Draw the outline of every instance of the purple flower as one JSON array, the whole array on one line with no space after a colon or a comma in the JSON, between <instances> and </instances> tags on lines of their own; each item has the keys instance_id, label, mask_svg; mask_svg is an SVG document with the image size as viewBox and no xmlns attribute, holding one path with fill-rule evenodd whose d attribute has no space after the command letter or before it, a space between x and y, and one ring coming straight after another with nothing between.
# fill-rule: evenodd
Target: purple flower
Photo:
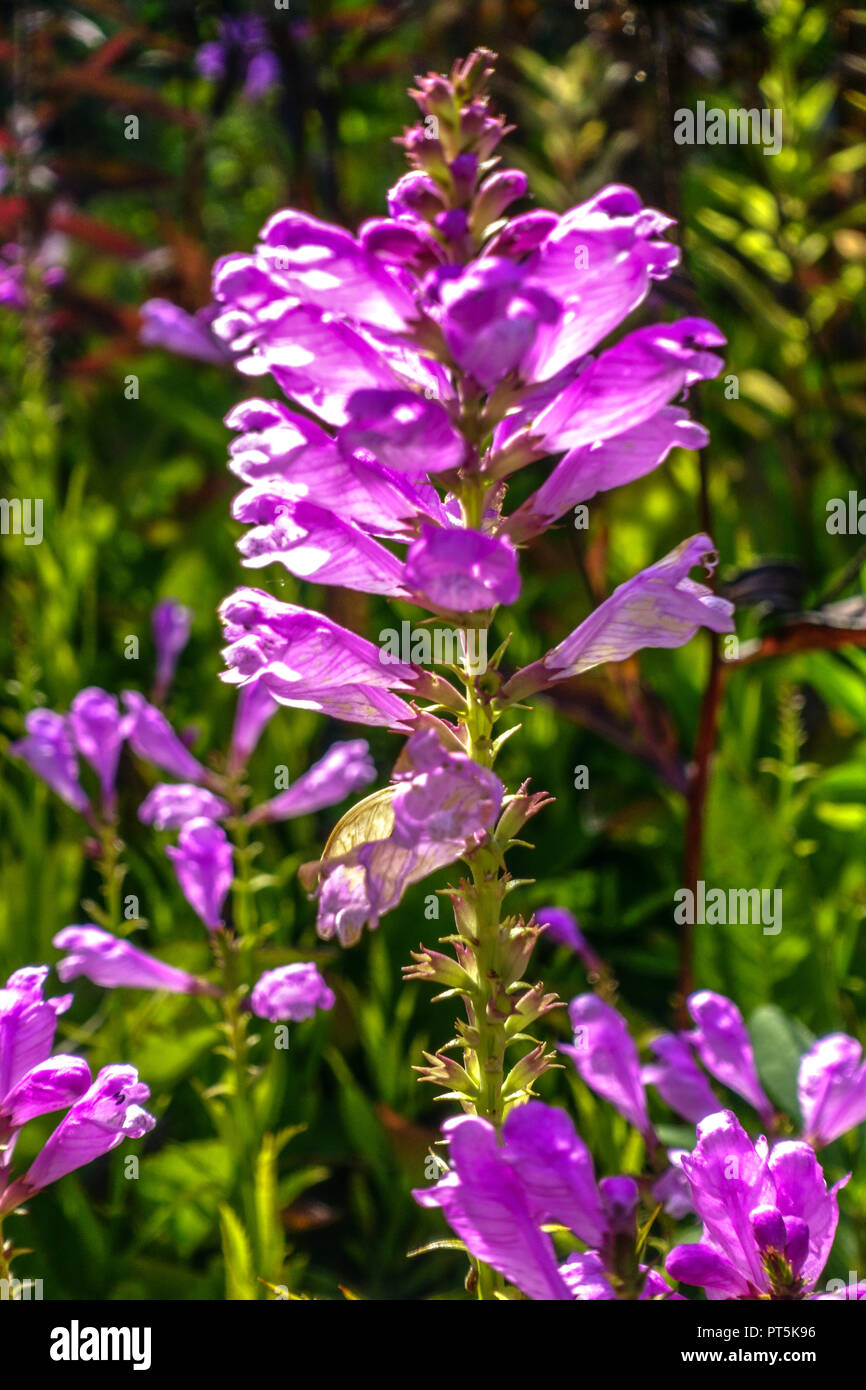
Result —
<instances>
[{"instance_id":1,"label":"purple flower","mask_svg":"<svg viewBox=\"0 0 866 1390\"><path fill-rule=\"evenodd\" d=\"M541 328L526 366L537 380L544 380L591 350L644 299L653 280L666 278L680 261L679 249L664 240L663 234L673 221L655 210L643 207L637 194L631 188L611 185L557 219L525 268L529 279L563 303L563 313L555 324Z\"/></svg>"},{"instance_id":2,"label":"purple flower","mask_svg":"<svg viewBox=\"0 0 866 1390\"><path fill-rule=\"evenodd\" d=\"M442 332L455 362L488 391L526 358L542 325L555 323L561 314L558 300L534 284L523 268L506 259L482 258L464 269L460 275L443 281L440 291Z\"/></svg>"},{"instance_id":3,"label":"purple flower","mask_svg":"<svg viewBox=\"0 0 866 1390\"><path fill-rule=\"evenodd\" d=\"M460 613L483 611L496 605L514 602L519 595L520 587L516 553L507 538L489 536L467 528L439 528L425 525L420 538L409 549L404 574L405 584L413 590L418 601L435 610Z\"/></svg>"},{"instance_id":4,"label":"purple flower","mask_svg":"<svg viewBox=\"0 0 866 1390\"><path fill-rule=\"evenodd\" d=\"M229 469L250 484L233 502L232 513L236 520L255 525L271 524L289 504L309 500L331 510L373 536L401 536L410 531L416 518L447 519L437 492L427 484L375 462L370 455L344 453L322 429L278 404L252 399L231 411L225 423L245 431L230 447Z\"/></svg>"},{"instance_id":5,"label":"purple flower","mask_svg":"<svg viewBox=\"0 0 866 1390\"><path fill-rule=\"evenodd\" d=\"M34 251L14 242L5 243L0 249L0 305L15 310L24 310L28 303L28 284L30 275L37 275L44 289L51 289L64 281L66 272L63 265L58 263L66 253L66 238L48 235ZM5 168L2 180L5 186Z\"/></svg>"},{"instance_id":6,"label":"purple flower","mask_svg":"<svg viewBox=\"0 0 866 1390\"><path fill-rule=\"evenodd\" d=\"M202 45L195 56L195 68L202 76L212 81L222 81L230 69L243 78L243 96L247 101L254 102L260 99L280 81L280 65L277 56L268 45L267 30L259 16L246 16L221 18L218 31L219 37Z\"/></svg>"},{"instance_id":7,"label":"purple flower","mask_svg":"<svg viewBox=\"0 0 866 1390\"><path fill-rule=\"evenodd\" d=\"M15 1132L31 1119L69 1107L91 1086L90 1070L85 1060L77 1056L56 1054L30 1068L12 1089L0 1099L0 1143L8 1145ZM6 1165L0 1156L0 1183Z\"/></svg>"},{"instance_id":8,"label":"purple flower","mask_svg":"<svg viewBox=\"0 0 866 1390\"><path fill-rule=\"evenodd\" d=\"M117 1064L104 1067L88 1090L80 1096L48 1140L20 1183L25 1192L35 1192L115 1148L125 1138L140 1138L154 1127L155 1119L138 1103L149 1099L149 1088L139 1081L137 1071L132 1066Z\"/></svg>"},{"instance_id":9,"label":"purple flower","mask_svg":"<svg viewBox=\"0 0 866 1390\"><path fill-rule=\"evenodd\" d=\"M587 1086L608 1101L633 1125L640 1131L650 1146L655 1146L656 1140L648 1115L638 1053L624 1020L617 1010L594 994L584 994L573 999L568 1008L575 1037L574 1046L563 1045L560 1050L571 1057L580 1076Z\"/></svg>"},{"instance_id":10,"label":"purple flower","mask_svg":"<svg viewBox=\"0 0 866 1390\"><path fill-rule=\"evenodd\" d=\"M833 1034L818 1040L801 1060L798 1079L798 1098L807 1141L817 1147L822 1147L866 1120L866 1063L861 1062L862 1050L857 1040L842 1034Z\"/></svg>"},{"instance_id":11,"label":"purple flower","mask_svg":"<svg viewBox=\"0 0 866 1390\"><path fill-rule=\"evenodd\" d=\"M368 833L364 839L354 830L344 850L339 825L333 836L331 852L321 861L303 866L300 877L307 887L316 887L319 900L317 931L324 940L336 936L344 946L356 943L365 924L374 930L382 916L398 904L407 888L478 845L498 816L504 789L497 777L462 754L446 750L433 729L415 733L406 744L395 787L374 795L344 818L356 823L362 810L366 812L361 821Z\"/></svg>"},{"instance_id":12,"label":"purple flower","mask_svg":"<svg viewBox=\"0 0 866 1390\"><path fill-rule=\"evenodd\" d=\"M279 706L261 679L240 687L228 761L228 773L236 775L242 772L255 749L263 730Z\"/></svg>"},{"instance_id":13,"label":"purple flower","mask_svg":"<svg viewBox=\"0 0 866 1390\"><path fill-rule=\"evenodd\" d=\"M67 1011L72 1001L72 994L46 999L42 997L49 966L24 968L12 974L0 992L0 1107L4 1107L8 1096L12 1094L29 1072L49 1059L54 1040L57 1016Z\"/></svg>"},{"instance_id":14,"label":"purple flower","mask_svg":"<svg viewBox=\"0 0 866 1390\"><path fill-rule=\"evenodd\" d=\"M162 713L137 692L127 691L122 696L129 717L127 731L128 740L133 751L138 757L185 781L198 782L205 780L207 776L206 770L188 750Z\"/></svg>"},{"instance_id":15,"label":"purple flower","mask_svg":"<svg viewBox=\"0 0 866 1390\"><path fill-rule=\"evenodd\" d=\"M364 739L335 743L323 757L298 779L292 787L250 811L245 819L250 824L289 819L308 814L341 801L351 792L359 789L374 779L376 774L375 767L369 755L369 747Z\"/></svg>"},{"instance_id":16,"label":"purple flower","mask_svg":"<svg viewBox=\"0 0 866 1390\"><path fill-rule=\"evenodd\" d=\"M277 561L297 577L325 584L338 584L364 592L404 598L403 566L395 555L351 522L344 520L335 513L310 501L277 498L272 514L265 523L250 530L238 543L245 567L257 569Z\"/></svg>"},{"instance_id":17,"label":"purple flower","mask_svg":"<svg viewBox=\"0 0 866 1390\"><path fill-rule=\"evenodd\" d=\"M209 791L189 783L172 784L158 783L153 787L139 807L138 818L142 823L153 825L157 830L178 829L190 820L203 817L212 820L218 820L230 815L231 808L228 802Z\"/></svg>"},{"instance_id":18,"label":"purple flower","mask_svg":"<svg viewBox=\"0 0 866 1390\"><path fill-rule=\"evenodd\" d=\"M170 599L157 604L153 610L151 619L153 637L157 655L154 694L154 698L158 704L164 699L173 679L178 659L189 639L193 614L192 610L174 600Z\"/></svg>"},{"instance_id":19,"label":"purple flower","mask_svg":"<svg viewBox=\"0 0 866 1390\"><path fill-rule=\"evenodd\" d=\"M546 452L569 450L620 434L649 419L696 381L716 376L722 370L723 359L705 349L725 343L720 331L703 319L685 319L670 325L657 325L636 330L583 369L536 418L530 432L542 441Z\"/></svg>"},{"instance_id":20,"label":"purple flower","mask_svg":"<svg viewBox=\"0 0 866 1390\"><path fill-rule=\"evenodd\" d=\"M331 1010L336 1002L336 996L325 982L313 962L290 964L265 972L254 986L250 998L250 1006L253 1013L272 1022L285 1021L299 1022L313 1017L317 1009Z\"/></svg>"},{"instance_id":21,"label":"purple flower","mask_svg":"<svg viewBox=\"0 0 866 1390\"><path fill-rule=\"evenodd\" d=\"M591 1156L565 1113L534 1100L511 1111L503 1126L501 1146L492 1123L470 1115L447 1120L442 1130L450 1138L450 1170L434 1187L412 1192L419 1205L440 1208L451 1227L476 1259L493 1267L530 1299L552 1301L617 1297L608 1277L613 1240L630 1222L633 1229L637 1189L632 1178L613 1179L596 1186ZM558 1265L552 1241L542 1226L552 1223L563 1225L588 1244L603 1247ZM671 1292L658 1276L643 1289L643 1298Z\"/></svg>"},{"instance_id":22,"label":"purple flower","mask_svg":"<svg viewBox=\"0 0 866 1390\"><path fill-rule=\"evenodd\" d=\"M674 1110L692 1123L696 1123L719 1109L719 1104L706 1078L696 1064L693 1051L685 1037L666 1033L653 1040L649 1045L659 1061L643 1068L642 1077L643 1083L654 1085L666 1103Z\"/></svg>"},{"instance_id":23,"label":"purple flower","mask_svg":"<svg viewBox=\"0 0 866 1390\"><path fill-rule=\"evenodd\" d=\"M417 669L399 662L385 663L379 648L320 614L276 600L261 590L241 589L219 607L229 645L222 651L229 669L223 678L238 685L258 679L279 704L318 710L329 715L371 725L405 727L413 717L410 706L394 692L412 691L422 675Z\"/></svg>"},{"instance_id":24,"label":"purple flower","mask_svg":"<svg viewBox=\"0 0 866 1390\"><path fill-rule=\"evenodd\" d=\"M667 1155L670 1166L652 1185L652 1194L656 1201L661 1202L668 1213L675 1220L679 1220L693 1211L693 1204L690 1184L682 1168L682 1158L687 1155L687 1150L668 1150Z\"/></svg>"},{"instance_id":25,"label":"purple flower","mask_svg":"<svg viewBox=\"0 0 866 1390\"><path fill-rule=\"evenodd\" d=\"M749 1102L766 1123L772 1122L775 1110L759 1082L752 1046L742 1016L734 1003L723 996L709 991L701 991L690 996L687 1003L696 1027L687 1037L696 1049L701 1061L711 1075Z\"/></svg>"},{"instance_id":26,"label":"purple flower","mask_svg":"<svg viewBox=\"0 0 866 1390\"><path fill-rule=\"evenodd\" d=\"M733 631L732 605L689 577L690 570L700 563L708 567L715 562L711 539L700 534L681 544L677 549L618 588L574 632L539 661L521 669L503 688L504 695L516 700L558 681L575 676L603 662L624 660L643 647L679 647L690 641L701 625L719 633Z\"/></svg>"},{"instance_id":27,"label":"purple flower","mask_svg":"<svg viewBox=\"0 0 866 1390\"><path fill-rule=\"evenodd\" d=\"M601 961L582 933L577 919L568 909L553 906L536 909L534 916L539 925L544 927L546 938L573 951L583 962L589 971L599 971L602 967Z\"/></svg>"},{"instance_id":28,"label":"purple flower","mask_svg":"<svg viewBox=\"0 0 866 1390\"><path fill-rule=\"evenodd\" d=\"M344 456L352 458L359 449L365 450L381 464L399 473L421 475L459 468L468 456L467 443L450 422L448 414L439 402L407 390L364 390L351 395L347 404L349 419L337 436L338 447Z\"/></svg>"},{"instance_id":29,"label":"purple flower","mask_svg":"<svg viewBox=\"0 0 866 1390\"><path fill-rule=\"evenodd\" d=\"M708 442L709 436L704 427L689 419L686 411L678 407L666 406L647 420L608 439L603 439L574 448L558 462L542 485L504 522L507 533L514 541L525 541L543 531L578 504L586 502L599 492L622 486L648 473L664 462L672 448L699 449Z\"/></svg>"},{"instance_id":30,"label":"purple flower","mask_svg":"<svg viewBox=\"0 0 866 1390\"><path fill-rule=\"evenodd\" d=\"M10 754L22 758L41 779L67 804L80 813L87 815L90 809L88 798L80 784L76 752L67 718L48 709L32 710L25 718L26 737L8 745Z\"/></svg>"},{"instance_id":31,"label":"purple flower","mask_svg":"<svg viewBox=\"0 0 866 1390\"><path fill-rule=\"evenodd\" d=\"M118 764L124 738L126 722L122 717L115 697L97 687L84 689L75 696L70 709L69 724L78 751L96 771L100 783L103 814L109 819L113 819L116 808L115 785Z\"/></svg>"},{"instance_id":32,"label":"purple flower","mask_svg":"<svg viewBox=\"0 0 866 1390\"><path fill-rule=\"evenodd\" d=\"M166 853L172 861L182 891L187 900L207 928L216 929L222 925L221 911L233 879L233 861L231 844L222 828L209 819L201 817L188 822L181 828L177 847L167 846Z\"/></svg>"},{"instance_id":33,"label":"purple flower","mask_svg":"<svg viewBox=\"0 0 866 1390\"><path fill-rule=\"evenodd\" d=\"M190 314L179 306L165 299L153 298L143 303L140 308L141 321L140 338L144 344L163 348L175 354L218 365L226 365L232 362L233 354L215 335L211 326L217 312L216 307L208 306Z\"/></svg>"},{"instance_id":34,"label":"purple flower","mask_svg":"<svg viewBox=\"0 0 866 1390\"><path fill-rule=\"evenodd\" d=\"M394 822L392 837L398 845L410 849L428 841L439 843L480 841L499 815L504 788L498 777L489 770L476 764L465 755L447 750L433 729L425 729L414 734L406 745L403 756L405 768L396 774L397 787L392 800Z\"/></svg>"},{"instance_id":35,"label":"purple flower","mask_svg":"<svg viewBox=\"0 0 866 1390\"><path fill-rule=\"evenodd\" d=\"M174 993L197 994L213 992L209 985L184 971L165 964L149 954L91 924L64 927L52 940L56 948L67 953L57 966L58 977L65 982L82 975L106 989L119 987L165 991Z\"/></svg>"},{"instance_id":36,"label":"purple flower","mask_svg":"<svg viewBox=\"0 0 866 1390\"><path fill-rule=\"evenodd\" d=\"M731 1111L720 1112L704 1119L698 1126L698 1143L693 1153L682 1158L682 1167L690 1183L695 1210L704 1222L701 1242L675 1248L667 1258L667 1273L686 1283L705 1287L709 1299L787 1299L808 1297L827 1261L838 1221L837 1185L828 1192L824 1177L811 1146L801 1142L782 1142L769 1149L763 1137L753 1144Z\"/></svg>"},{"instance_id":37,"label":"purple flower","mask_svg":"<svg viewBox=\"0 0 866 1390\"><path fill-rule=\"evenodd\" d=\"M355 324L370 329L404 332L417 317L415 302L404 281L393 275L350 234L343 229L292 209L284 209L273 215L261 230L257 265L270 279L272 292L293 296L328 313L342 315Z\"/></svg>"}]
</instances>

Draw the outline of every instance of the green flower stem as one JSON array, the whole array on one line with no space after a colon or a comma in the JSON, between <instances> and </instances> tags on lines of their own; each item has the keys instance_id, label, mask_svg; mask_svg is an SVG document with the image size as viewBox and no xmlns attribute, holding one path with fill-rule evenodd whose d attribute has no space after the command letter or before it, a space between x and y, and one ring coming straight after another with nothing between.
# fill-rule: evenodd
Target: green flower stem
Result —
<instances>
[{"instance_id":1,"label":"green flower stem","mask_svg":"<svg viewBox=\"0 0 866 1390\"><path fill-rule=\"evenodd\" d=\"M114 933L120 932L122 924L122 887L126 869L119 861L124 846L119 839L113 826L108 825L101 828L100 837L102 852L98 862L98 868L102 883L102 893L107 923L107 929Z\"/></svg>"},{"instance_id":2,"label":"green flower stem","mask_svg":"<svg viewBox=\"0 0 866 1390\"><path fill-rule=\"evenodd\" d=\"M236 1192L240 1202L244 1225L257 1267L262 1267L264 1245L255 1193L255 1172L261 1137L252 1098L249 1060L250 1042L248 1034L249 1015L243 1006L244 989L247 983L247 963L254 946L257 929L248 828L239 814L231 826L235 855L235 877L232 893L234 932L223 931L217 951L223 984L222 1008L226 1042L224 1050L228 1063L226 1086L230 1096L236 1168Z\"/></svg>"},{"instance_id":3,"label":"green flower stem","mask_svg":"<svg viewBox=\"0 0 866 1390\"><path fill-rule=\"evenodd\" d=\"M468 1021L475 1026L477 1046L466 1051L467 1070L476 1069L479 1085L474 1111L500 1129L504 1118L502 1096L506 1044L505 1019L497 1018L493 982L498 976L497 964L498 934L503 893L500 862L491 848L481 848L471 860L474 890L473 950L477 977L477 992ZM480 766L491 767L493 762L492 721L488 708L479 697L474 678L466 681L468 754ZM489 1266L477 1261L476 1295L479 1301L492 1301L504 1285L503 1277Z\"/></svg>"},{"instance_id":4,"label":"green flower stem","mask_svg":"<svg viewBox=\"0 0 866 1390\"><path fill-rule=\"evenodd\" d=\"M232 1136L235 1158L235 1191L240 1201L246 1231L257 1263L261 1252L261 1239L258 1225L255 1195L255 1169L257 1150L257 1125L251 1100L248 1058L247 1015L241 1006L242 992L241 958L238 940L225 931L217 950L223 985L222 1005L225 1045L222 1050L228 1061L228 1070L225 1085L229 1096L232 1121Z\"/></svg>"},{"instance_id":5,"label":"green flower stem","mask_svg":"<svg viewBox=\"0 0 866 1390\"><path fill-rule=\"evenodd\" d=\"M8 1280L10 1277L10 1265L11 1261L7 1258L3 1232L3 1223L0 1219L0 1279Z\"/></svg>"}]
</instances>

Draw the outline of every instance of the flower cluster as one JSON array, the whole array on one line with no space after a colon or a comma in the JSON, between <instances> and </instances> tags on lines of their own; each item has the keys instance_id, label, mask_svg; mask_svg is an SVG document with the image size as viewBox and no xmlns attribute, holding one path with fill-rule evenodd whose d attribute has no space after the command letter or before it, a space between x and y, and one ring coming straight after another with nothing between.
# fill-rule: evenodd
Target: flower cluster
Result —
<instances>
[{"instance_id":1,"label":"flower cluster","mask_svg":"<svg viewBox=\"0 0 866 1390\"><path fill-rule=\"evenodd\" d=\"M0 1218L10 1213L36 1192L115 1148L125 1138L140 1138L154 1127L154 1118L140 1105L150 1094L133 1067L121 1064L104 1066L94 1081L84 1058L52 1052L57 1017L72 1003L72 995L44 999L43 992L48 966L27 968L15 972L0 991ZM10 1169L19 1132L29 1120L61 1110L68 1111L24 1175L13 1180Z\"/></svg>"},{"instance_id":2,"label":"flower cluster","mask_svg":"<svg viewBox=\"0 0 866 1390\"><path fill-rule=\"evenodd\" d=\"M498 607L515 601L521 587L517 551L579 503L657 468L675 446L701 447L707 435L676 402L690 385L721 370L719 330L699 319L636 329L604 352L598 346L677 264L678 252L663 236L671 222L624 187L611 187L561 217L541 210L502 216L527 190L523 174L496 166L505 120L492 114L486 93L491 55L479 50L447 78L424 77L413 94L425 119L401 137L411 168L388 193L389 215L367 221L356 235L289 208L269 219L253 252L226 255L214 269L215 332L246 376L270 376L290 400L247 399L230 413L232 470L244 484L232 514L249 528L239 543L243 564L257 570L276 562L297 577L407 601L468 631L489 626ZM273 599L263 590L241 589L222 604L229 681L263 684L278 702L406 732L434 726L447 758L465 755L490 764L492 723L514 702L604 661L622 660L643 646L679 647L701 627L731 631L731 606L689 575L697 565L713 568L713 542L698 535L621 587L569 636L540 660L504 679L494 657L485 684L462 698L446 680L410 663L382 659L381 650L318 613ZM382 859L387 813L363 844L353 835L349 862L335 864L320 892L320 932L350 941L398 900L406 881L403 862L385 872L396 886L383 897L362 859ZM543 483L518 509L507 512L508 480L515 472L551 455L559 458ZM414 701L430 698L452 718L432 725ZM401 840L416 878L428 846Z\"/></svg>"},{"instance_id":3,"label":"flower cluster","mask_svg":"<svg viewBox=\"0 0 866 1390\"><path fill-rule=\"evenodd\" d=\"M574 1045L561 1049L571 1057L584 1083L610 1103L654 1143L645 1085L652 1085L670 1108L694 1125L721 1109L707 1075L750 1104L768 1130L776 1128L776 1110L759 1080L752 1043L739 1009L730 999L707 990L693 993L686 1002L696 1027L687 1031L659 1035L649 1043L656 1061L643 1067L624 1019L615 1008L594 994L584 994L572 1000L568 1010L575 1033ZM822 1148L866 1120L866 1067L859 1042L843 1034L831 1034L816 1041L799 1061L798 1100L804 1141L815 1149Z\"/></svg>"}]
</instances>

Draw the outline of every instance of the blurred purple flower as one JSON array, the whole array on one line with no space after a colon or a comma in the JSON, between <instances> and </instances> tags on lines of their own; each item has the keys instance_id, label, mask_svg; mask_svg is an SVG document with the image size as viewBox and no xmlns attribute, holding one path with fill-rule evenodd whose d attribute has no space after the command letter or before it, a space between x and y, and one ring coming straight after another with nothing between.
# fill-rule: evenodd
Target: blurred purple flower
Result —
<instances>
[{"instance_id":1,"label":"blurred purple flower","mask_svg":"<svg viewBox=\"0 0 866 1390\"><path fill-rule=\"evenodd\" d=\"M190 820L203 817L212 820L221 820L232 812L229 803L207 790L190 783L171 784L159 783L153 787L139 807L138 818L143 824L152 824L157 830L178 829Z\"/></svg>"},{"instance_id":2,"label":"blurred purple flower","mask_svg":"<svg viewBox=\"0 0 866 1390\"><path fill-rule=\"evenodd\" d=\"M222 828L209 819L201 817L187 822L181 827L177 846L166 846L166 852L172 862L182 891L187 900L207 928L216 929L222 925L221 912L233 878L233 858L231 844Z\"/></svg>"},{"instance_id":3,"label":"blurred purple flower","mask_svg":"<svg viewBox=\"0 0 866 1390\"><path fill-rule=\"evenodd\" d=\"M741 1014L735 1004L724 996L708 991L700 991L688 997L687 1006L696 1026L692 1032L685 1035L696 1050L704 1066L711 1075L749 1102L767 1124L771 1124L774 1116L774 1107L761 1086L757 1073L752 1045Z\"/></svg>"},{"instance_id":4,"label":"blurred purple flower","mask_svg":"<svg viewBox=\"0 0 866 1390\"><path fill-rule=\"evenodd\" d=\"M109 820L113 819L116 811L115 783L118 764L126 730L126 721L120 714L116 697L96 687L81 690L72 701L69 716L69 725L78 751L94 769L99 777L103 815Z\"/></svg>"},{"instance_id":5,"label":"blurred purple flower","mask_svg":"<svg viewBox=\"0 0 866 1390\"><path fill-rule=\"evenodd\" d=\"M211 986L184 971L168 965L129 943L110 934L91 924L68 926L53 937L54 947L67 953L57 966L58 977L65 982L82 975L103 988L130 988L167 991L173 993L198 994L214 992Z\"/></svg>"},{"instance_id":6,"label":"blurred purple flower","mask_svg":"<svg viewBox=\"0 0 866 1390\"><path fill-rule=\"evenodd\" d=\"M240 775L256 747L262 732L279 707L262 680L258 679L240 687L227 766L230 775Z\"/></svg>"},{"instance_id":7,"label":"blurred purple flower","mask_svg":"<svg viewBox=\"0 0 866 1390\"><path fill-rule=\"evenodd\" d=\"M301 1021L311 1018L318 1009L331 1010L336 1002L336 996L325 982L313 962L290 964L265 972L254 986L250 998L250 1006L253 1013L272 1022L285 1021Z\"/></svg>"},{"instance_id":8,"label":"blurred purple flower","mask_svg":"<svg viewBox=\"0 0 866 1390\"><path fill-rule=\"evenodd\" d=\"M28 763L32 771L72 808L87 816L90 811L90 803L80 783L76 750L67 718L48 709L41 708L31 711L25 718L26 737L9 744L10 754L21 758Z\"/></svg>"},{"instance_id":9,"label":"blurred purple flower","mask_svg":"<svg viewBox=\"0 0 866 1390\"><path fill-rule=\"evenodd\" d=\"M862 1060L862 1048L856 1040L843 1034L832 1034L817 1041L801 1060L798 1079L798 1096L806 1141L821 1148L866 1120L866 1064Z\"/></svg>"},{"instance_id":10,"label":"blurred purple flower","mask_svg":"<svg viewBox=\"0 0 866 1390\"><path fill-rule=\"evenodd\" d=\"M649 1120L638 1052L622 1016L611 1006L594 994L576 996L569 1004L569 1014L575 1036L574 1046L564 1045L559 1049L570 1057L585 1084L615 1107L644 1137L651 1148L657 1141Z\"/></svg>"},{"instance_id":11,"label":"blurred purple flower","mask_svg":"<svg viewBox=\"0 0 866 1390\"><path fill-rule=\"evenodd\" d=\"M369 755L369 747L364 739L334 743L323 757L298 779L293 786L268 801L253 808L245 818L248 824L285 820L312 813L324 807L339 803L351 792L359 789L374 779L376 775L375 767Z\"/></svg>"},{"instance_id":12,"label":"blurred purple flower","mask_svg":"<svg viewBox=\"0 0 866 1390\"><path fill-rule=\"evenodd\" d=\"M156 651L156 667L153 699L159 704L164 699L173 680L178 660L189 639L193 614L191 609L172 599L167 599L154 606L151 618L153 638Z\"/></svg>"},{"instance_id":13,"label":"blurred purple flower","mask_svg":"<svg viewBox=\"0 0 866 1390\"><path fill-rule=\"evenodd\" d=\"M211 326L217 312L215 306L207 306L191 314L169 300L153 298L140 305L141 324L139 337L144 344L154 347L161 347L174 354L217 365L227 365L233 361L233 353L213 332Z\"/></svg>"},{"instance_id":14,"label":"blurred purple flower","mask_svg":"<svg viewBox=\"0 0 866 1390\"><path fill-rule=\"evenodd\" d=\"M653 1084L668 1106L693 1124L719 1110L719 1103L706 1078L696 1064L693 1051L685 1037L672 1034L658 1036L649 1044L658 1061L643 1068L642 1077L644 1084Z\"/></svg>"},{"instance_id":15,"label":"blurred purple flower","mask_svg":"<svg viewBox=\"0 0 866 1390\"><path fill-rule=\"evenodd\" d=\"M185 781L200 782L207 778L207 770L193 757L160 710L150 704L139 692L127 691L122 696L128 713L127 738L134 753L140 758Z\"/></svg>"},{"instance_id":16,"label":"blurred purple flower","mask_svg":"<svg viewBox=\"0 0 866 1390\"><path fill-rule=\"evenodd\" d=\"M565 946L579 957L589 971L600 972L602 968L602 962L581 931L577 917L567 909L555 906L549 906L536 909L534 914L536 921L545 928L545 938L557 944Z\"/></svg>"},{"instance_id":17,"label":"blurred purple flower","mask_svg":"<svg viewBox=\"0 0 866 1390\"><path fill-rule=\"evenodd\" d=\"M218 38L207 42L200 47L195 57L195 66L200 75L211 81L220 81L232 70L243 79L243 97L250 102L258 101L280 81L280 65L276 53L270 48L267 28L262 19L251 14L235 17L224 17L219 21Z\"/></svg>"}]
</instances>

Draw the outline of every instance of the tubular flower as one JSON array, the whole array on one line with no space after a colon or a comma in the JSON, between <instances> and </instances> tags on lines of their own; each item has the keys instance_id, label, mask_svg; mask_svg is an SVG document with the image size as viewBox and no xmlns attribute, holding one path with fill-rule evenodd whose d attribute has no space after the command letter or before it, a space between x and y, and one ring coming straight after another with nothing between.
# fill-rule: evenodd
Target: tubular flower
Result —
<instances>
[{"instance_id":1,"label":"tubular flower","mask_svg":"<svg viewBox=\"0 0 866 1390\"><path fill-rule=\"evenodd\" d=\"M446 1121L443 1131L450 1139L450 1170L435 1186L412 1193L421 1206L441 1208L446 1220L474 1257L498 1271L529 1299L550 1301L609 1300L621 1296L646 1299L676 1297L660 1275L634 1263L634 1283L625 1288L618 1269L626 1244L634 1251L637 1186L632 1178L615 1178L596 1183L591 1156L565 1113L536 1100L514 1108L505 1121L500 1146L494 1126L484 1119L465 1115ZM551 1238L541 1227L555 1221L594 1248L558 1264Z\"/></svg>"},{"instance_id":2,"label":"tubular flower","mask_svg":"<svg viewBox=\"0 0 866 1390\"><path fill-rule=\"evenodd\" d=\"M753 1144L731 1111L718 1112L699 1123L697 1148L680 1161L691 1188L693 1205L704 1224L701 1242L676 1247L667 1258L667 1272L684 1283L705 1287L709 1299L802 1299L810 1296L829 1256L838 1220L837 1192L847 1178L829 1190L812 1148L803 1142L781 1142L770 1149L763 1137Z\"/></svg>"},{"instance_id":3,"label":"tubular flower","mask_svg":"<svg viewBox=\"0 0 866 1390\"><path fill-rule=\"evenodd\" d=\"M65 927L53 939L53 946L67 953L57 966L58 977L65 982L82 975L104 988L121 987L165 991L174 993L199 994L212 992L211 986L184 971L163 963L148 953L90 924Z\"/></svg>"}]
</instances>

